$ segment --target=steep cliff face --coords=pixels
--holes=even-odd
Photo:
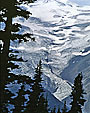
[[[26,74],[29,76],[33,76],[34,72],[34,69],[40,58],[42,60],[43,66],[43,78],[44,80],[43,85],[45,89],[46,89],[58,99],[61,101],[70,95],[71,91],[71,84],[72,84],[75,77],[79,72],[83,72],[83,77],[84,75],[83,81],[85,89],[87,93],[86,99],[87,98],[89,98],[86,104],[85,111],[86,109],[85,113],[89,113],[90,111],[90,107],[89,109],[90,103],[90,88],[89,90],[90,84],[90,60],[89,62],[90,56],[90,6],[84,6],[80,7],[74,3],[71,2],[66,0],[38,0],[38,1],[34,3],[29,6],[25,6],[25,5],[21,6],[21,7],[26,9],[32,13],[31,17],[27,20],[25,20],[19,17],[13,21],[17,21],[23,25],[22,29],[21,29],[20,33],[24,33],[26,32],[33,33],[33,37],[35,37],[35,41],[34,42],[30,41],[25,43],[22,42],[21,44],[17,46],[16,42],[11,42],[15,44],[13,45],[12,43],[11,47],[20,51],[19,55],[20,54],[27,62],[21,63],[20,64],[21,69],[19,71],[15,70],[14,71],[15,73],[19,73]]]

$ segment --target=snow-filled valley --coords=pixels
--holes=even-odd
[[[35,41],[22,42],[21,44],[17,45],[16,41],[11,43],[11,48],[19,50],[19,54],[27,62],[19,63],[19,64],[21,68],[18,70],[11,70],[16,74],[20,73],[25,74],[28,76],[33,76],[34,74],[34,70],[40,59],[42,60],[43,72],[43,78],[44,80],[43,85],[49,94],[49,96],[51,95],[55,97],[56,100],[57,98],[60,102],[66,99],[68,102],[69,100],[69,96],[71,92],[71,86],[75,77],[79,72],[83,72],[83,81],[85,90],[87,93],[86,98],[88,99],[84,108],[84,113],[89,113],[90,111],[90,6],[80,6],[73,2],[71,2],[67,0],[37,0],[36,2],[29,5],[30,6],[24,5],[20,7],[24,8],[32,13],[32,14],[28,20],[24,20],[23,18],[19,17],[14,20],[15,21],[22,24],[22,28],[19,33],[31,33],[34,35],[31,37],[35,37]],[[49,101],[53,101],[54,98]],[[53,97],[48,97],[51,98]]]

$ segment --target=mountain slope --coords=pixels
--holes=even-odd
[[[16,43],[15,47],[12,43],[12,48],[17,49],[20,51],[19,55],[20,55],[28,62],[20,63],[21,70],[20,68],[19,72],[18,70],[14,70],[14,73],[18,73],[27,74],[27,76],[33,76],[34,72],[34,69],[39,60],[41,59],[43,64],[43,78],[45,82],[43,84],[44,87],[58,99],[61,101],[62,100],[69,96],[71,91],[71,85],[73,82],[74,77],[80,72],[83,71],[84,77],[84,82],[85,86],[86,92],[89,92],[89,85],[90,86],[89,82],[85,82],[86,81],[90,81],[89,79],[89,75],[90,71],[89,69],[90,63],[86,63],[89,62],[90,54],[90,12],[90,6],[86,6],[80,7],[74,3],[68,2],[70,1],[64,0],[62,3],[62,0],[39,0],[33,4],[30,4],[30,6],[24,6],[26,5],[21,6],[21,7],[26,9],[32,13],[31,17],[27,20],[23,20],[23,19],[19,17],[14,20],[23,25],[23,27],[20,33],[24,33],[26,32],[33,33],[33,37],[35,37],[35,42],[30,41],[25,43],[23,41],[18,47]],[[86,113],[90,110],[88,106],[85,112]],[[89,98],[86,104],[90,103]],[[88,94],[87,98],[90,96],[89,93]],[[82,66],[83,63],[83,68]]]

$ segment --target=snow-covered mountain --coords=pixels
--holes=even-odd
[[[27,43],[23,42],[19,45],[15,44],[14,46],[12,43],[11,47],[19,50],[21,52],[19,53],[23,58],[23,59],[27,61],[28,62],[20,63],[21,70],[14,70],[15,73],[18,73],[27,74],[27,76],[31,76],[34,74],[34,70],[39,60],[41,59],[43,64],[43,77],[44,81],[43,85],[45,89],[46,89],[59,100],[61,101],[69,96],[71,92],[71,84],[72,84],[75,77],[78,73],[82,71],[84,77],[83,81],[85,89],[87,93],[86,99],[87,97],[88,99],[87,103],[86,101],[86,105],[84,108],[84,113],[89,113],[90,111],[90,59],[90,6],[78,6],[80,5],[75,3],[67,0],[38,0],[34,3],[27,6],[23,5],[20,7],[24,8],[29,11],[33,13],[32,14],[28,20],[24,20],[23,18],[19,17],[14,20],[18,22],[19,23],[21,23],[23,27],[22,28],[20,32],[20,33],[24,33],[28,32],[29,33],[33,33],[33,37],[35,37],[35,41],[34,42],[30,40]]]

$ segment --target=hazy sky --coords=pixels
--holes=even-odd
[[[74,2],[80,5],[90,5],[90,0],[68,0]]]

